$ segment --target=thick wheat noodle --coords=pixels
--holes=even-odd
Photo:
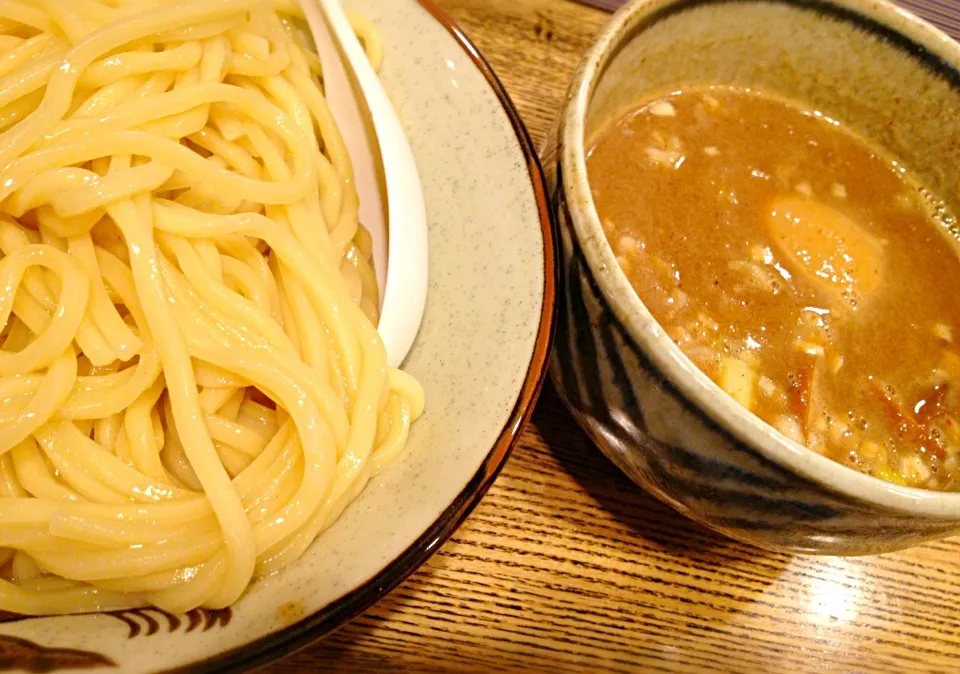
[[[360,226],[351,163],[323,95],[319,62],[306,43],[295,3],[284,0],[90,0],[80,2],[0,0],[0,315],[0,610],[33,615],[72,613],[155,605],[172,612],[235,603],[255,577],[292,564],[379,471],[400,455],[425,400],[418,382],[388,365],[376,328],[379,307],[368,233]],[[375,67],[383,54],[375,31],[359,18],[354,25]]]

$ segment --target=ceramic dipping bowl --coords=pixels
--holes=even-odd
[[[803,553],[857,555],[895,550],[960,532],[960,493],[940,493],[893,485],[844,467],[790,440],[735,403],[689,361],[649,313],[618,266],[594,208],[585,163],[585,138],[624,108],[641,99],[696,83],[748,86],[786,96],[834,118],[896,155],[957,213],[960,194],[960,46],[938,30],[884,0],[636,0],[615,14],[579,67],[555,133],[542,154],[560,229],[562,247],[560,313],[550,374],[566,404],[600,449],[637,483],[688,516],[726,535],[764,547]]]

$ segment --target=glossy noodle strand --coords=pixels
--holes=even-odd
[[[40,2],[0,4],[0,412],[0,610],[31,615],[75,613],[153,605],[174,612],[231,605],[256,578],[294,562],[374,477],[401,453],[424,403],[422,387],[410,376],[389,367],[376,328],[379,300],[371,264],[371,239],[360,224],[350,159],[324,99],[320,63],[305,40],[295,3],[260,0],[87,0],[82,3]],[[375,31],[366,20],[355,19],[355,28],[376,67],[383,54]]]

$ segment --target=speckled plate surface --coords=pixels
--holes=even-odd
[[[430,286],[423,326],[405,366],[426,387],[427,409],[412,431],[407,454],[384,475],[374,481],[295,566],[256,584],[231,610],[174,616],[150,609],[99,615],[19,620],[0,614],[0,671],[144,671],[244,669],[283,656],[338,627],[377,601],[416,568],[453,532],[491,484],[528,418],[542,382],[555,309],[554,241],[547,210],[542,176],[528,137],[501,86],[475,49],[428,0],[352,0],[348,3],[372,19],[382,29],[385,51],[382,77],[410,138],[423,182],[429,222]]]

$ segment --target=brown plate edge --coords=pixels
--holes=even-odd
[[[431,0],[416,1],[447,29],[485,77],[497,96],[511,123],[527,163],[540,217],[544,248],[544,294],[541,318],[530,364],[517,401],[499,437],[478,471],[454,500],[421,536],[382,570],[356,589],[303,620],[245,645],[203,660],[167,670],[166,674],[195,674],[214,671],[243,671],[264,665],[287,656],[330,634],[360,615],[389,593],[413,573],[447,540],[469,515],[491,486],[517,443],[532,413],[546,378],[548,360],[556,323],[558,275],[555,226],[548,203],[544,173],[528,132],[503,85],[485,58],[449,15]]]

